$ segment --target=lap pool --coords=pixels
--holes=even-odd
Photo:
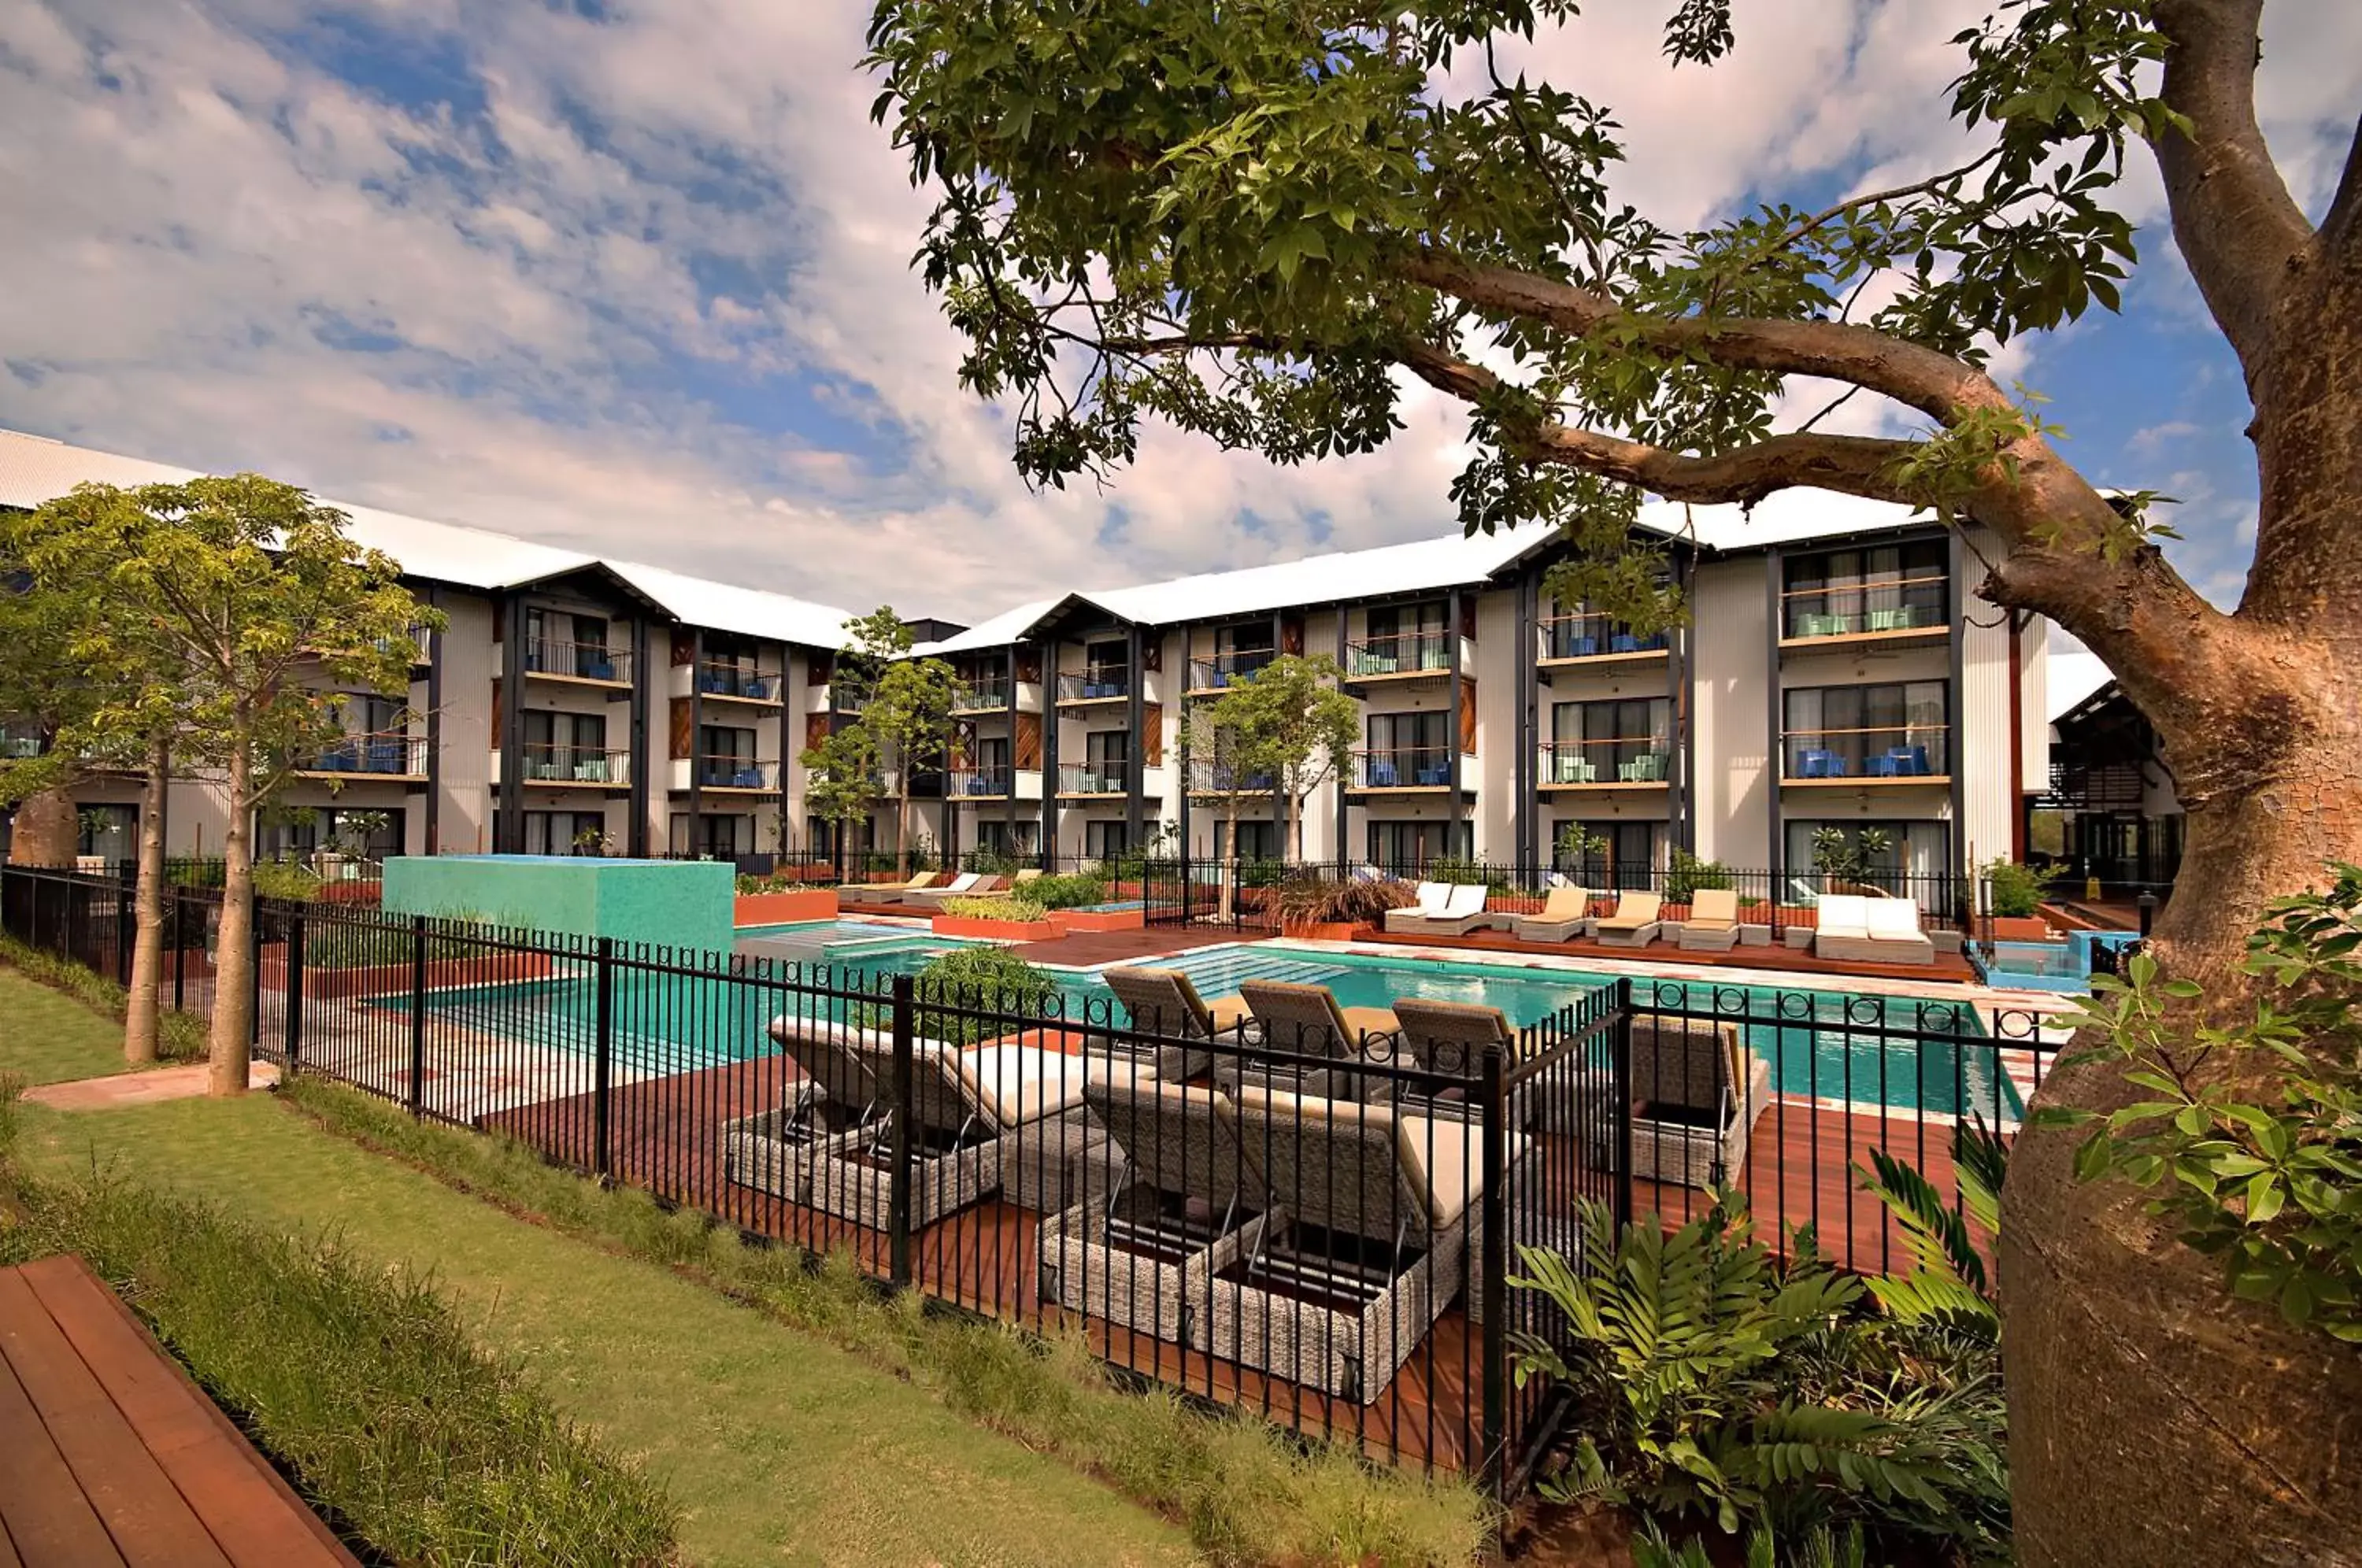
[[[1990,1121],[2014,1122],[2023,1109],[1974,1009],[1969,1003],[1803,989],[1635,978],[1636,1004],[1726,1015],[1740,1022],[1749,1047],[1772,1066],[1774,1087],[1783,1092],[1946,1114],[1975,1110]],[[1193,950],[1162,961],[1187,974],[1204,997],[1229,996],[1250,977],[1328,985],[1344,1006],[1385,1006],[1400,996],[1417,996],[1496,1006],[1517,1026],[1534,1023],[1613,977],[1582,972],[1230,944]],[[613,1018],[617,1061],[646,1072],[691,1070],[767,1052],[768,1018],[790,1006],[789,994],[758,986],[625,971],[616,978]],[[543,980],[435,990],[428,1004],[435,1016],[490,1032],[573,1051],[590,1051],[595,1041],[596,986],[586,972]],[[914,929],[907,933],[853,921],[741,931],[800,947],[834,968],[835,986],[873,988],[889,976],[916,972],[933,954],[962,944]],[[1110,1006],[1109,995],[1095,970],[1054,970],[1072,1012]]]

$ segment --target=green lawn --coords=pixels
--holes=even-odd
[[[118,1023],[95,1016],[87,1008],[53,988],[36,983],[0,966],[0,1074],[17,1074],[34,1085],[122,1073],[128,1066],[122,1055],[123,1031]]]
[[[955,1416],[921,1390],[655,1267],[615,1257],[519,1220],[314,1128],[262,1095],[232,1102],[186,1101],[74,1115],[26,1108],[28,1151],[38,1160],[83,1165],[93,1150],[140,1178],[224,1201],[252,1218],[302,1227],[337,1227],[354,1247],[433,1267],[446,1287],[480,1316],[486,1343],[525,1359],[562,1408],[648,1465],[686,1507],[682,1544],[698,1563],[959,1564],[1122,1564],[1190,1562],[1185,1534],[1081,1474]],[[96,1060],[114,1027],[0,970],[1,1068],[38,1055],[19,1040],[18,1022],[44,1006],[39,1058]]]

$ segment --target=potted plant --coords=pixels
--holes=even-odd
[[[1294,877],[1280,884],[1274,893],[1283,934],[1310,940],[1351,940],[1361,926],[1382,924],[1386,911],[1408,905],[1415,895],[1401,882],[1387,880],[1358,880],[1336,881],[1313,875]]]
[[[2036,868],[1998,857],[1982,867],[1993,941],[2052,941],[2051,926],[2040,914],[2040,904],[2048,895],[2056,871],[2048,867]]]

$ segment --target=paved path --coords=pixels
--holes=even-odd
[[[28,1089],[22,1097],[25,1101],[61,1110],[96,1110],[202,1097],[207,1092],[209,1066],[199,1063],[46,1085]],[[280,1077],[277,1067],[259,1059],[249,1064],[248,1088],[259,1089],[275,1087]]]

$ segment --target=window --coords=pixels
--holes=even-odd
[[[1554,604],[1552,613],[1541,622],[1546,643],[1541,657],[1556,660],[1660,650],[1668,646],[1668,635],[1662,631],[1643,635],[1636,633],[1628,624],[1614,620],[1593,610],[1587,603]]]
[[[608,765],[606,751],[606,716],[529,710],[521,716],[525,740],[523,777],[529,779],[590,779],[602,777]]]
[[[699,757],[701,782],[711,787],[760,788],[762,780],[756,758],[756,732],[750,729],[709,725],[700,727]]]
[[[343,709],[343,718],[348,733],[375,735],[401,734],[405,731],[407,714],[407,703],[370,692],[347,694]]]
[[[1646,889],[1653,886],[1652,875],[1665,864],[1666,824],[1658,822],[1590,821],[1558,823],[1552,845],[1552,868],[1594,888]]]
[[[1948,775],[1948,685],[1944,680],[1793,689],[1783,695],[1785,720],[1784,778],[1793,778],[1926,777]]]
[[[1374,756],[1395,756],[1406,766],[1448,762],[1448,730],[1451,715],[1441,711],[1414,712],[1383,713],[1370,716],[1366,723],[1367,749]]]
[[[527,811],[524,814],[525,854],[563,856],[573,855],[598,856],[605,853],[608,836],[605,813],[593,812]]]
[[[403,853],[404,814],[401,809],[337,808],[299,809],[292,814],[258,812],[255,826],[256,855],[261,858],[304,858],[320,850],[379,860]]]
[[[1084,851],[1086,859],[1103,860],[1122,855],[1128,847],[1129,841],[1126,823],[1120,820],[1091,820],[1085,823]]]
[[[1941,626],[1948,622],[1948,544],[1942,539],[1789,558],[1786,567],[1784,637],[1811,637]]]
[[[1031,856],[1037,853],[1039,842],[1039,822],[1024,819],[1012,825],[1005,820],[982,819],[976,823],[976,845],[978,850],[1016,856]]]
[[[1926,819],[1874,821],[1847,820],[1791,820],[1785,823],[1784,848],[1788,877],[1818,892],[1840,890],[1842,884],[1858,881],[1894,894],[1925,898],[1928,879],[1943,877],[1949,869],[1948,823]]]
[[[79,824],[77,852],[80,856],[95,856],[113,861],[130,859],[138,855],[138,808],[128,805],[84,805],[78,809]]]
[[[1670,700],[1656,698],[1554,704],[1551,718],[1553,743],[1545,782],[1663,782],[1670,752]]]
[[[1273,861],[1281,858],[1279,825],[1272,821],[1242,821],[1233,823],[1218,820],[1214,827],[1217,856],[1235,856],[1239,859],[1252,861]],[[1238,837],[1234,847],[1230,841],[1233,827]]]
[[[676,812],[670,816],[669,843],[671,853],[726,860],[754,853],[755,829],[751,813],[701,813],[692,831],[689,814]]]
[[[1458,823],[1457,854],[1453,852],[1452,824],[1440,822],[1371,822],[1367,827],[1368,856],[1374,865],[1393,871],[1416,871],[1438,860],[1469,857],[1473,835],[1471,823]]]
[[[1123,642],[1099,642],[1087,645],[1086,652],[1086,668],[1089,680],[1097,684],[1122,685],[1128,669],[1127,645]]]
[[[1446,621],[1448,603],[1439,601],[1406,605],[1374,607],[1365,613],[1366,639],[1349,660],[1350,673],[1372,675],[1448,668],[1451,656]]]
[[[614,666],[608,648],[609,623],[605,617],[533,608],[526,609],[527,668],[587,679],[614,679]]]

